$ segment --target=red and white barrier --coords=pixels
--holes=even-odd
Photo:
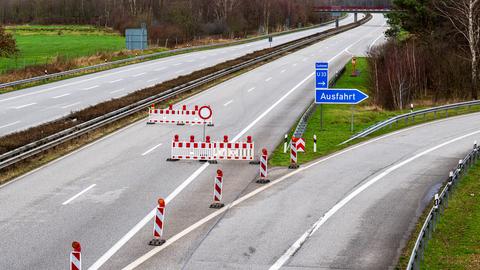
[[[148,119],[147,124],[177,124],[184,125],[182,124],[197,125],[213,125],[212,109],[208,106],[204,106],[200,107],[196,105],[194,109],[188,109],[184,104],[181,110],[174,110],[172,104],[166,109],[156,109],[152,106],[149,110],[149,115]]]
[[[292,142],[295,143],[296,147],[298,152],[305,152],[305,140],[302,138],[300,138],[292,137]]]
[[[217,170],[217,176],[215,177],[214,190],[213,202],[210,206],[210,208],[221,208],[225,205],[222,203],[221,202],[222,198],[223,186],[223,173],[221,170]]]
[[[297,169],[299,167],[297,161],[297,147],[296,143],[292,140],[290,148],[291,149],[290,154],[291,163],[289,167],[291,169]]]
[[[155,212],[154,222],[153,229],[153,235],[154,239],[149,242],[149,245],[155,246],[159,246],[165,243],[165,240],[163,239],[162,238],[164,226],[165,216],[165,201],[161,198],[159,199],[158,200],[158,205]]]
[[[240,160],[249,161],[254,160],[254,144],[251,137],[249,135],[246,142],[229,142],[228,136],[224,136],[224,142],[211,142],[210,138],[208,135],[205,142],[196,142],[194,136],[190,136],[190,141],[180,141],[178,135],[175,135],[172,144],[171,158],[168,161],[183,160],[198,160],[205,161],[228,160]]]
[[[267,149],[263,148],[260,157],[260,177],[256,182],[261,184],[265,184],[270,182],[267,177],[268,177],[268,153]]]
[[[73,251],[70,254],[70,270],[81,270],[82,266],[81,261],[81,246],[79,242],[74,241],[72,244]]]

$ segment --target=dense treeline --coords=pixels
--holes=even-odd
[[[20,24],[24,23],[47,24],[89,24],[112,27],[122,33],[126,27],[137,27],[144,22],[149,26],[151,41],[163,42],[168,38],[181,42],[203,36],[221,35],[232,38],[245,36],[252,33],[267,33],[274,30],[281,30],[322,21],[327,15],[313,13],[314,0],[34,0],[1,0],[0,5],[0,21],[4,24]]]
[[[391,27],[387,34],[393,38],[386,44],[371,50],[369,59],[372,75],[372,89],[375,89],[374,94],[376,104],[388,109],[403,109],[416,100],[431,100],[435,102],[443,100],[462,100],[478,98],[478,77],[480,42],[480,0],[423,0],[419,1],[401,0],[394,0],[395,12],[388,15]]]

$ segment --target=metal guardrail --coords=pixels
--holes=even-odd
[[[448,200],[456,185],[471,165],[472,166],[479,158],[480,149],[475,141],[473,149],[464,157],[466,158],[460,160],[458,166],[451,171],[447,183],[440,194],[435,194],[434,199],[434,205],[430,210],[426,219],[417,238],[408,263],[406,269],[409,270],[416,270],[420,269],[420,265],[424,257],[424,252],[428,242],[435,230],[438,220],[446,207],[448,207]]]
[[[436,114],[439,112],[445,111],[448,118],[448,111],[454,109],[466,107],[470,108],[472,106],[476,105],[480,105],[480,100],[473,100],[475,101],[470,101],[440,106],[421,110],[411,112],[393,117],[385,121],[378,123],[355,135],[346,141],[341,143],[341,145],[348,143],[356,139],[365,137],[388,126],[392,126],[394,123],[398,123],[401,120],[405,120],[407,124],[410,118],[412,121],[415,121],[416,116],[425,116],[430,113],[433,113],[436,119]]]
[[[269,35],[264,35],[232,42],[228,42],[206,45],[189,47],[171,50],[128,58],[99,64],[81,68],[79,68],[61,72],[44,75],[26,79],[10,82],[0,84],[0,89],[30,83],[46,80],[88,71],[105,68],[111,66],[126,64],[130,62],[134,62],[157,57],[168,54],[177,54],[197,50],[212,49],[210,48],[232,46],[255,41],[263,39],[272,36],[279,36],[302,31],[312,29],[333,23],[335,21],[330,21],[324,23],[299,29],[295,29]],[[347,16],[345,16],[340,19],[343,19]]]
[[[289,51],[312,43],[317,41],[352,29],[370,20],[372,16],[368,16],[356,23],[352,23],[345,27],[338,30],[316,36],[303,38],[298,42],[290,45],[286,45],[273,52],[267,54],[244,62],[228,68],[218,71],[203,77],[165,91],[157,95],[145,99],[112,112],[80,124],[39,140],[0,155],[0,169],[5,168],[67,141],[80,136],[93,130],[127,116],[131,115],[147,108],[153,103],[159,103],[169,98],[188,91],[240,70],[270,59]]]

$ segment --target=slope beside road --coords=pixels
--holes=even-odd
[[[225,202],[231,202],[243,193],[257,173],[258,167],[242,163],[221,162],[215,165],[184,162],[168,163],[164,161],[170,154],[169,145],[175,133],[184,138],[192,134],[201,139],[203,128],[195,126],[146,126],[144,121],[134,124],[20,178],[0,188],[0,239],[3,243],[0,247],[0,269],[23,269],[27,268],[54,269],[66,267],[71,241],[76,240],[83,244],[83,267],[93,269],[120,269],[152,249],[147,244],[151,237],[151,212],[159,196],[166,198],[168,206],[165,236],[169,238],[213,212],[208,207],[211,203],[214,174],[218,167],[225,172]],[[337,72],[350,58],[349,49],[368,48],[385,30],[383,17],[377,15],[367,24],[286,56],[214,87],[183,102],[188,105],[211,105],[214,111],[215,127],[207,129],[207,134],[218,140],[227,134],[234,140],[243,140],[248,135],[253,135],[257,149],[264,147],[272,151],[282,136],[295,122],[312,100],[313,68],[316,61],[330,61],[331,72]],[[176,244],[174,249],[168,249],[169,256],[161,264],[162,269],[177,269],[184,265],[191,253],[214,225],[215,220]]]
[[[262,40],[239,45],[203,51],[189,53],[122,67],[30,88],[0,95],[0,135],[4,135],[59,118],[69,113],[104,101],[123,96],[135,91],[184,75],[263,49],[267,48],[271,45],[266,40]],[[271,46],[276,46],[320,32],[333,28],[336,24],[330,24],[320,27],[275,37]],[[354,19],[350,16],[342,20],[342,24],[352,23]]]

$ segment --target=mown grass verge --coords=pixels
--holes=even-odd
[[[320,107],[318,106],[310,118],[305,132],[303,137],[306,141],[306,153],[298,153],[298,163],[303,164],[365,140],[397,130],[418,124],[446,117],[447,113],[443,112],[437,113],[436,117],[432,114],[415,118],[414,122],[411,120],[407,123],[403,121],[396,124],[389,128],[385,128],[367,137],[353,141],[347,144],[339,145],[348,139],[356,133],[365,129],[377,123],[388,119],[396,115],[406,113],[409,111],[386,111],[370,105],[368,101],[363,104],[354,106],[354,132],[351,132],[351,125],[352,107],[348,105],[323,105],[323,117],[324,121],[323,130],[321,128],[321,116]],[[369,77],[366,58],[358,58],[357,63],[357,68],[360,72],[359,77],[351,77],[352,69],[351,63],[347,64],[345,71],[336,83],[335,88],[356,88],[368,94],[369,93],[368,84]],[[284,153],[283,141],[274,151],[269,160],[270,166],[288,166],[290,163],[290,155],[288,151]],[[480,111],[480,106],[473,106],[469,108],[448,111],[448,117],[467,113]],[[317,135],[317,152],[313,153],[313,136]],[[289,132],[288,137],[292,137],[296,124]],[[419,107],[416,109],[421,109],[424,107]]]

